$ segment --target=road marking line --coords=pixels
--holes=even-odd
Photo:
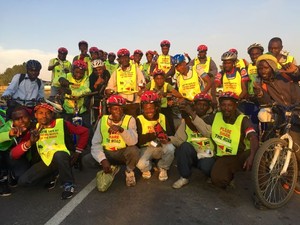
[[[68,203],[59,211],[50,219],[44,224],[46,225],[57,225],[59,224],[73,211],[86,197],[96,186],[96,178],[94,178],[88,185],[71,199],[69,203]]]

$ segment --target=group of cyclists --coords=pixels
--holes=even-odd
[[[200,168],[207,177],[207,181],[221,188],[227,188],[233,186],[234,174],[238,171],[251,169],[256,152],[259,146],[259,119],[270,117],[271,113],[259,112],[260,105],[274,102],[286,106],[292,105],[300,102],[300,72],[295,59],[283,50],[282,40],[276,36],[269,41],[268,52],[264,54],[264,47],[257,43],[251,44],[247,49],[251,62],[238,58],[238,50],[230,49],[221,55],[222,64],[220,72],[211,56],[207,56],[208,46],[201,44],[197,49],[198,55],[192,60],[188,54],[169,55],[171,44],[167,39],[160,42],[161,53],[150,50],[146,52],[146,63],[140,63],[144,53],[138,49],[131,55],[128,49],[122,48],[116,54],[112,52],[108,53],[96,47],[88,48],[88,44],[85,40],[78,43],[80,54],[74,57],[72,64],[66,59],[68,51],[65,47],[58,48],[58,56],[50,60],[48,70],[52,72],[50,101],[35,102],[34,106],[26,104],[35,99],[44,99],[43,84],[38,77],[42,65],[36,60],[30,60],[26,63],[27,74],[16,74],[2,96],[8,102],[7,121],[0,129],[1,186],[0,195],[7,196],[11,194],[9,186],[24,185],[32,185],[46,177],[46,185],[48,189],[54,188],[58,179],[63,185],[62,199],[72,198],[74,191],[74,179],[71,171],[74,164],[80,160],[84,167],[102,168],[105,173],[115,175],[119,170],[118,165],[126,165],[126,186],[136,185],[136,167],[141,171],[143,179],[151,179],[153,167],[159,171],[158,180],[163,181],[168,180],[168,171],[175,157],[180,177],[171,187],[178,189],[188,184],[193,166]],[[298,162],[300,161],[299,145],[300,141],[300,119],[297,115],[293,121],[291,133]],[[82,118],[82,125],[71,124],[75,116]],[[63,110],[57,114],[57,105],[61,105]],[[222,86],[221,94],[216,90]],[[78,136],[75,142],[73,136]]]

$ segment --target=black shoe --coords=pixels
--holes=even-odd
[[[12,193],[7,183],[8,182],[1,182],[0,185],[0,196],[4,197],[9,196],[12,194]]]
[[[18,183],[16,178],[15,177],[13,172],[11,171],[10,170],[8,177],[8,184],[10,187],[14,187],[13,188],[18,186]]]
[[[74,185],[71,183],[65,183],[64,186],[64,191],[62,192],[62,196],[61,196],[63,200],[72,198],[73,196],[74,190],[75,192]]]
[[[49,190],[53,189],[54,188],[55,188],[59,175],[59,174],[55,175],[54,175],[49,182],[45,184],[45,188]]]

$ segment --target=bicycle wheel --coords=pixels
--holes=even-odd
[[[293,194],[297,180],[298,172],[296,156],[292,153],[289,165],[285,174],[279,175],[282,169],[286,158],[287,153],[289,150],[287,147],[287,142],[281,139],[277,138],[272,138],[263,143],[257,152],[254,161],[252,172],[255,187],[255,193],[257,197],[262,204],[268,208],[273,209],[281,207],[289,201]],[[270,165],[274,155],[276,145],[282,147],[279,153],[278,157],[272,170],[270,169]]]

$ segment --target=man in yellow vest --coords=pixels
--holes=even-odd
[[[78,44],[79,49],[81,53],[73,58],[73,64],[76,60],[80,60],[86,63],[87,65],[87,67],[85,71],[85,75],[88,76],[92,73],[91,58],[89,54],[87,53],[88,51],[88,44],[87,42],[82,40]]]
[[[201,92],[202,93],[209,93],[210,90],[212,86],[212,82],[209,76],[204,70],[202,67],[200,67],[194,70],[193,69],[192,67],[190,68],[185,61],[185,58],[183,54],[178,54],[173,57],[173,62],[177,71],[179,72],[179,74],[177,78],[177,85],[179,93],[186,99],[191,101],[193,100],[195,95]]]
[[[143,52],[141,50],[137,49],[134,51],[133,58],[133,63],[135,63],[138,68],[142,71],[143,69],[143,65],[141,64],[141,60],[143,56]]]
[[[223,91],[226,92],[230,91],[233,92],[241,99],[245,98],[247,95],[247,83],[249,79],[247,72],[245,68],[239,68],[235,66],[235,63],[237,59],[237,55],[234,52],[228,51],[221,56],[221,59],[223,63],[223,70],[216,75],[214,82],[216,87],[224,86],[223,87]]]
[[[153,59],[153,62],[150,69],[150,73],[154,72],[157,69],[163,70],[165,72],[166,76],[166,81],[171,84],[173,83],[172,79],[175,73],[175,69],[173,65],[172,64],[172,56],[169,55],[170,45],[171,45],[169,41],[167,40],[162,40],[160,44],[162,54],[159,55],[156,53]]]
[[[180,188],[185,185],[189,183],[189,178],[192,172],[192,167],[194,166],[202,170],[207,177],[210,177],[210,172],[213,165],[215,161],[214,157],[214,147],[212,143],[210,138],[206,136],[210,136],[210,133],[203,135],[200,131],[202,127],[208,126],[204,121],[209,122],[205,119],[214,112],[211,106],[212,101],[212,97],[208,94],[203,94],[199,93],[195,95],[193,101],[193,105],[185,103],[180,104],[180,108],[188,114],[190,119],[184,118],[176,132],[175,136],[170,138],[172,143],[177,147],[178,147],[176,151],[177,167],[180,177],[173,185],[172,187],[176,189]]]
[[[159,175],[158,177],[160,181],[166,181],[168,178],[167,170],[169,170],[171,164],[174,158],[174,152],[175,148],[170,142],[168,138],[170,131],[166,118],[163,114],[159,113],[160,99],[157,93],[153,91],[145,91],[141,96],[141,100],[142,114],[137,117],[137,121],[138,143],[141,149],[141,157],[137,165],[137,167],[141,170],[143,179],[149,179],[151,176],[152,163],[151,159],[159,159],[157,164],[159,171]]]
[[[108,96],[114,93],[118,93],[128,101],[128,103],[125,107],[125,114],[131,115],[135,117],[139,114],[139,105],[140,99],[139,95],[142,88],[143,89],[145,84],[145,80],[144,76],[142,72],[136,65],[130,63],[130,53],[127,49],[123,48],[118,51],[117,55],[119,59],[120,67],[115,71],[114,71],[109,80],[105,92]]]
[[[106,69],[109,71],[110,75],[117,69],[119,65],[117,65],[119,64],[115,62],[116,56],[117,55],[113,52],[109,52],[111,53],[108,53],[108,60],[104,61]]]
[[[116,173],[119,169],[118,167],[116,171],[112,171],[111,164],[117,165],[122,164],[126,164],[126,169],[125,173],[126,177],[126,185],[130,187],[136,185],[134,170],[139,159],[140,152],[136,145],[138,141],[136,122],[133,117],[125,114],[123,110],[126,104],[126,100],[120,95],[111,95],[107,100],[107,104],[110,115],[105,115],[100,119],[93,137],[92,142],[91,153],[82,158],[84,167],[99,168],[100,165],[105,173]]]
[[[38,122],[35,129],[31,131],[27,140],[19,143],[25,153],[34,145],[36,145],[37,150],[42,160],[35,164],[20,177],[18,183],[21,185],[26,186],[33,185],[43,178],[51,175],[58,170],[60,179],[64,187],[61,197],[63,199],[68,199],[72,197],[74,192],[74,179],[72,174],[71,167],[78,160],[80,153],[82,153],[88,142],[88,129],[81,126],[76,126],[71,123],[60,118],[55,120],[54,107],[46,103],[41,103],[35,107],[35,117]],[[80,137],[77,143],[76,150],[69,134],[75,134]],[[71,154],[71,152],[75,150],[75,152]]]
[[[51,82],[51,96],[55,96],[58,94],[58,90],[60,86],[59,79],[61,77],[66,77],[66,74],[70,72],[71,70],[71,62],[69,62],[66,58],[68,51],[66,48],[62,47],[58,49],[58,54],[57,58],[54,58],[50,60],[48,68],[49,71],[52,71]]]
[[[147,83],[151,81],[149,80],[152,80],[152,75],[150,73],[150,68],[153,60],[154,54],[154,52],[150,50],[148,50],[145,55],[146,55],[146,59],[147,61],[141,65],[143,66],[142,71],[145,77],[145,79]]]

